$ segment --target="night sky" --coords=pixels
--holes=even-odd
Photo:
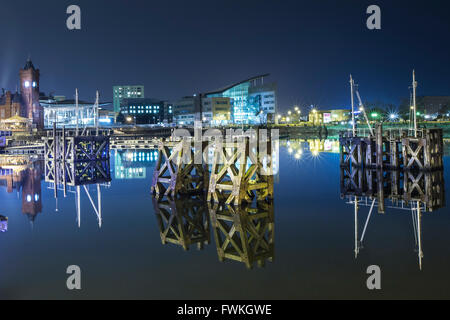
[[[18,71],[30,55],[36,67],[41,68],[41,91],[73,97],[75,88],[79,87],[81,100],[94,100],[96,89],[100,90],[102,100],[112,101],[112,85],[144,84],[146,97],[173,99],[199,92],[209,91],[259,74],[271,73],[270,79],[278,83],[278,108],[283,110],[294,104],[306,105],[317,104],[322,107],[341,107],[349,105],[349,74],[352,73],[360,88],[363,100],[399,103],[400,98],[409,96],[412,69],[416,68],[419,95],[450,95],[450,10],[448,1],[412,1],[316,0],[306,1],[262,0],[258,1],[234,0],[185,1],[117,0],[56,1],[52,0],[2,1],[0,11],[0,86],[14,91],[18,82]],[[82,30],[72,32],[66,28],[66,7],[74,3],[81,7]],[[374,31],[366,29],[366,7],[374,3],[381,7],[382,29]]]

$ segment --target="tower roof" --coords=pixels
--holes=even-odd
[[[28,58],[26,63],[24,67],[24,70],[28,70],[31,69],[35,70],[35,68],[30,58]]]

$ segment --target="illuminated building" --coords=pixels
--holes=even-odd
[[[10,91],[3,91],[0,97],[0,121],[5,122],[3,121],[14,117],[20,117],[28,120],[32,127],[38,129],[43,129],[44,123],[44,119],[43,110],[39,100],[39,85],[40,71],[34,67],[32,60],[28,59],[23,69],[20,69],[19,73],[20,77],[20,92],[11,93]]]
[[[195,96],[187,96],[175,102],[173,106],[174,112],[173,122],[180,126],[187,125],[193,125],[195,120],[195,114],[200,111],[195,109]]]
[[[146,98],[137,99],[133,98],[127,99],[122,100],[120,111],[125,117],[129,116],[133,118],[135,123],[140,124],[160,124],[164,123],[172,122],[172,105],[164,101],[156,99]]]
[[[320,110],[314,109],[310,111],[309,116],[309,122],[310,122],[314,125],[318,125],[336,122],[348,121],[349,119],[350,121],[351,111],[346,109],[324,110]]]
[[[241,123],[246,124],[259,123],[265,119],[267,119],[267,114],[274,114],[276,111],[276,84],[264,84],[264,78],[270,75],[268,74],[264,74],[233,84],[221,89],[203,94],[203,96],[207,98],[216,97],[225,97],[230,98],[231,110],[231,114],[234,123],[241,124]],[[265,98],[265,96],[270,96],[270,98]],[[266,109],[264,103],[264,102],[266,102]]]
[[[122,100],[128,98],[144,98],[144,86],[142,85],[128,85],[124,86],[114,86],[113,89],[113,102],[114,112],[118,113],[120,112],[120,108],[122,104]]]
[[[231,102],[230,104],[231,99],[229,98],[211,97],[213,98],[202,98],[202,123],[209,125],[226,125],[230,123],[232,119],[231,116]]]
[[[76,101],[72,99],[70,100],[57,100],[53,98],[42,98],[40,102],[44,110],[44,127],[49,128],[53,127],[53,123],[56,122],[57,127],[75,127],[77,119],[76,112],[77,110]],[[95,103],[91,102],[87,102],[79,100],[78,103],[78,122],[80,127],[85,126],[89,126],[93,127],[95,124]],[[108,110],[111,104],[112,103],[99,103],[99,125],[105,125],[113,123],[113,117]]]

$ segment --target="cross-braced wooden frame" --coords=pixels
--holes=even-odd
[[[158,159],[154,171],[151,189],[151,193],[161,196],[170,196],[175,197],[179,195],[184,195],[200,193],[207,189],[209,181],[209,173],[205,164],[201,163],[196,163],[199,158],[198,153],[203,153],[206,143],[201,143],[201,150],[196,150],[196,147],[192,139],[183,139],[180,141],[159,142],[158,149]]]
[[[197,249],[203,249],[204,245],[210,243],[210,238],[209,219],[207,213],[206,203],[203,197],[196,197],[173,199],[169,197],[152,197],[154,209],[157,219],[162,244],[170,243],[179,245],[187,251],[192,244],[197,244]]]
[[[273,202],[259,201],[255,207],[246,206],[242,207],[235,207],[230,205],[208,204],[218,255],[219,261],[223,262],[228,259],[238,261],[244,263],[248,268],[252,268],[255,262],[260,266],[264,266],[266,260],[272,261],[274,257],[274,219]]]
[[[268,199],[273,199],[273,170],[271,141],[258,141],[257,145],[251,146],[249,137],[240,137],[231,142],[217,142],[214,149],[214,157],[212,166],[207,199],[208,201],[221,202],[228,204],[240,205],[244,201],[250,203],[255,197],[258,201]]]

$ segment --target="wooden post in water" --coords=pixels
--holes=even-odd
[[[382,169],[383,167],[383,133],[382,124],[378,123],[376,126],[376,166],[378,169]]]
[[[63,190],[64,196],[65,198],[67,194],[66,175],[66,141],[65,126],[62,126],[62,166],[63,172],[62,170],[63,180]]]
[[[56,133],[56,122],[54,122],[53,125],[53,158],[54,178],[54,197],[57,198],[57,191],[58,179],[57,166],[58,160],[57,147],[58,143]]]

